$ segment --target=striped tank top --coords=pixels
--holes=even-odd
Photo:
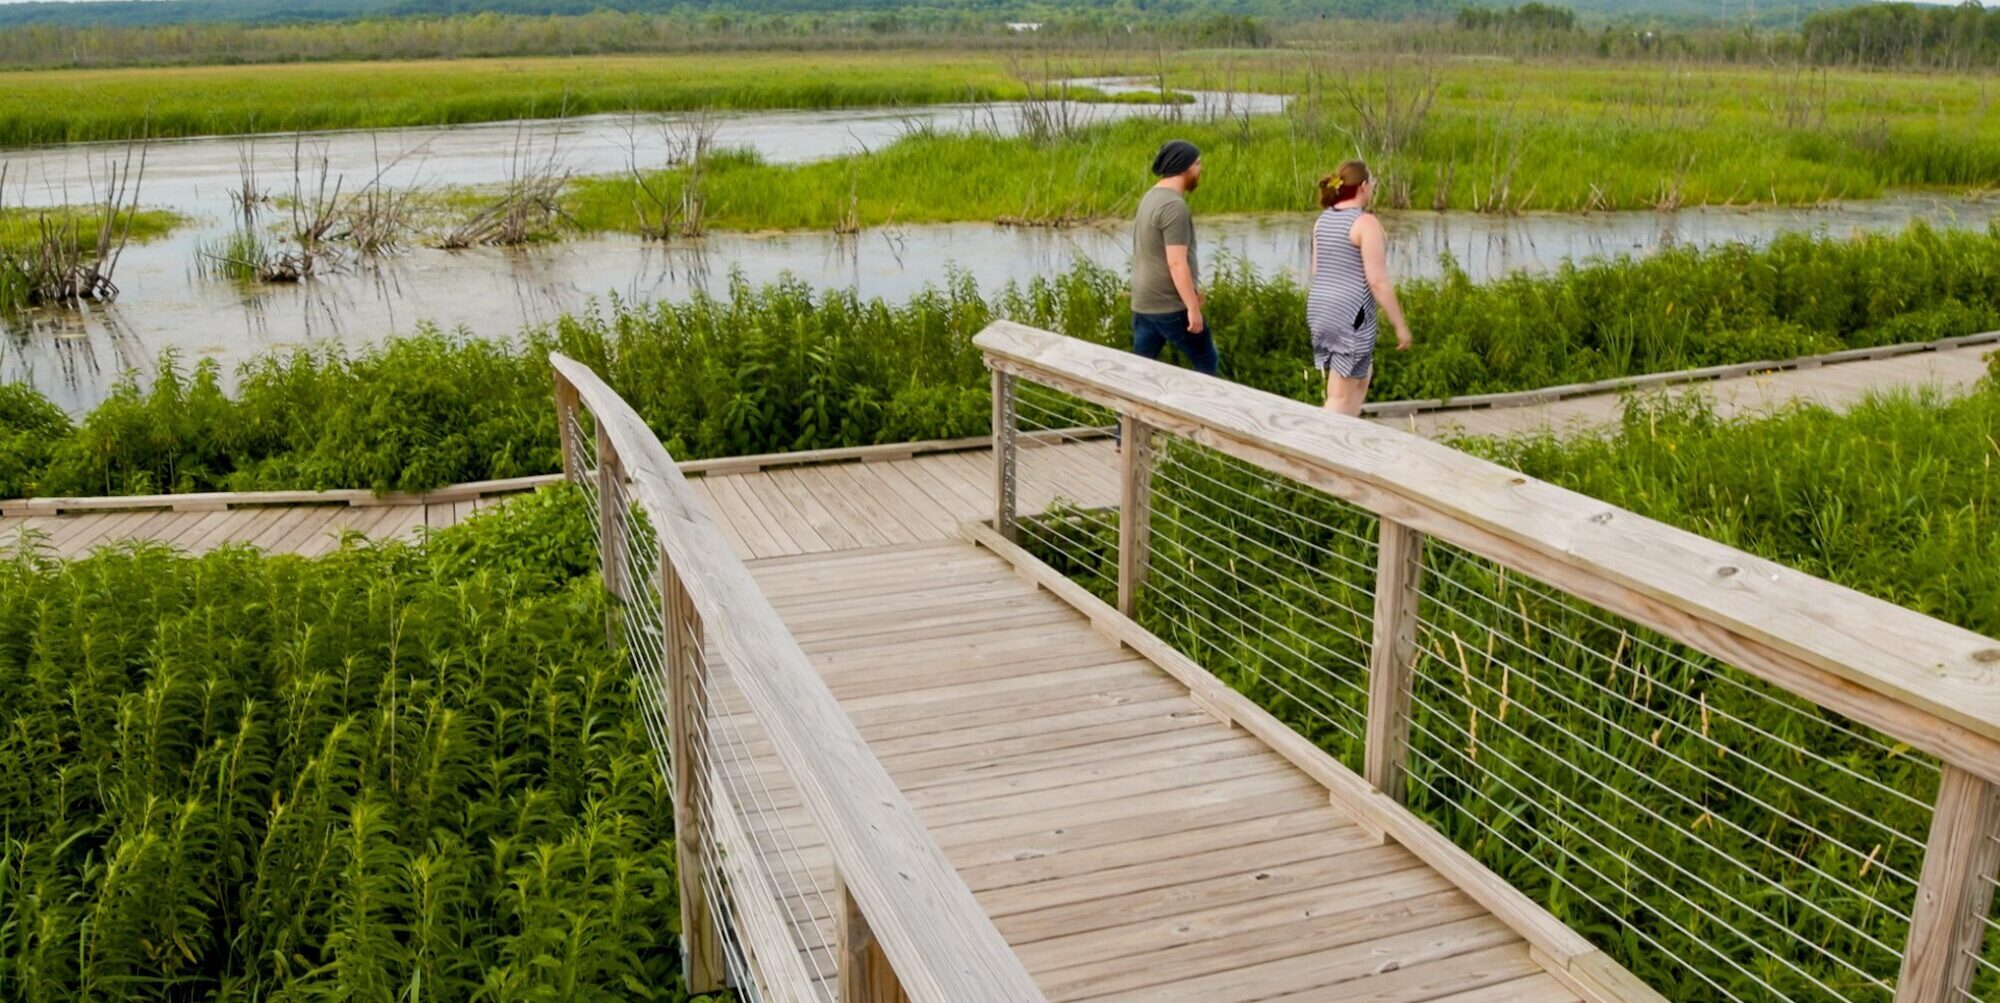
[[[1350,241],[1350,229],[1366,210],[1361,207],[1324,210],[1313,228],[1318,265],[1308,289],[1307,314],[1315,349],[1339,355],[1363,354],[1373,349],[1377,336],[1376,305],[1367,285],[1360,248]]]

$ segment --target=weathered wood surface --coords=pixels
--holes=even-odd
[[[1329,801],[1326,787],[1260,740],[1217,720],[1190,699],[1187,687],[1098,628],[1076,607],[1022,577],[993,552],[958,542],[758,560],[751,572],[849,717],[1050,1000],[1235,1002],[1333,999],[1573,1001],[1580,999],[1530,958],[1530,942],[1410,850],[1380,841]],[[822,846],[793,799],[780,797],[768,808],[795,838],[790,870],[815,878],[796,896],[794,915],[816,927],[803,941],[837,944],[841,909]]]
[[[1991,779],[2000,773],[2000,642],[1543,482],[1413,435],[1050,333],[1000,321],[975,338],[996,368],[1013,371],[1102,405],[1123,408],[1156,425],[1335,494],[1415,529],[1499,561],[1657,629]]]
[[[990,450],[924,452],[910,459],[877,458],[781,466],[737,474],[710,473],[689,483],[710,506],[721,530],[739,557],[746,559],[955,538],[961,522],[991,516],[992,464]],[[111,509],[111,504],[144,504],[154,499],[92,499],[78,511],[0,517],[0,549],[11,549],[21,530],[42,534],[42,545],[56,557],[78,557],[98,547],[139,540],[170,544],[198,554],[226,544],[250,543],[271,551],[316,556],[335,547],[342,532],[353,531],[374,540],[415,539],[420,528],[442,529],[504,499],[509,492],[447,491],[442,502],[361,505],[344,500],[307,505],[317,494],[287,495],[289,502],[177,512],[163,507]],[[1118,461],[1110,439],[1034,444],[1021,450],[1019,503],[1024,514],[1035,514],[1059,498],[1093,506],[1117,503]],[[551,480],[537,477],[529,488]]]
[[[875,942],[893,965],[903,992],[915,1003],[1039,1003],[1043,996],[884,769],[801,649],[798,636],[781,620],[715,525],[713,514],[637,414],[587,367],[554,353],[550,361],[595,419],[603,446],[615,450],[629,479],[629,495],[647,516],[666,560],[673,565],[703,625],[708,667],[729,666],[734,690],[767,737],[770,755],[805,809],[803,817],[827,849],[834,866],[816,873],[836,875],[866,917]]]
[[[1711,399],[1718,414],[1729,417],[1770,412],[1793,402],[1812,402],[1843,410],[1869,395],[1909,388],[1932,387],[1948,394],[1964,393],[1986,373],[1985,356],[1996,350],[1991,342],[1932,351],[1766,372],[1754,372],[1680,386],[1656,380],[1636,389],[1668,388],[1674,393],[1699,393]],[[1427,410],[1412,414],[1381,413],[1378,421],[1431,439],[1456,435],[1505,436],[1534,433],[1592,434],[1619,423],[1625,397],[1614,391],[1592,395],[1471,410],[1453,409]]]

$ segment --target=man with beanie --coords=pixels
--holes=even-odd
[[[1202,168],[1199,150],[1192,143],[1176,139],[1162,145],[1152,163],[1152,173],[1160,179],[1139,201],[1132,252],[1131,303],[1133,314],[1133,352],[1149,358],[1157,358],[1168,343],[1187,357],[1194,370],[1215,376],[1219,357],[1203,316],[1194,230],[1185,195],[1197,189]]]

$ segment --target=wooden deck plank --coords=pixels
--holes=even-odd
[[[81,533],[101,529],[103,521],[117,518],[121,513],[92,513],[55,517],[59,520],[49,532],[45,545],[53,552],[62,554],[69,541]]]
[[[881,510],[871,497],[864,494],[853,484],[846,464],[829,464],[821,466],[797,468],[797,479],[864,544],[871,547],[911,543],[920,539]]]
[[[775,548],[772,556],[806,553],[813,549],[802,543],[800,538],[810,531],[804,526],[795,526],[778,511],[773,509],[759,491],[753,489],[753,480],[757,475],[753,473],[722,478],[718,481],[717,488],[720,493],[733,492],[737,501],[757,524]]]
[[[761,471],[739,474],[731,478],[739,488],[768,514],[772,522],[779,526],[792,541],[794,553],[818,553],[836,549],[819,532],[812,522],[772,480],[771,475]]]
[[[1269,952],[1283,956],[1201,976],[1104,992],[1097,989],[1115,979],[1103,979],[1065,983],[1049,994],[1052,1001],[1087,999],[1119,1003],[1208,1003],[1219,1000],[1337,1000],[1417,1001],[1484,984],[1515,979],[1533,971],[1524,943],[1500,923],[1469,904],[1462,915],[1447,905],[1421,900],[1384,910],[1387,915],[1369,915],[1363,923],[1347,915],[1328,919],[1312,938],[1277,939],[1262,931],[1242,945],[1270,944]]]
[[[823,468],[822,473],[836,485],[852,491],[865,500],[874,517],[892,522],[911,540],[943,540],[947,535],[938,530],[936,513],[927,516],[910,505],[879,473],[880,464],[850,464]]]
[[[1038,973],[1052,1000],[1081,999],[1219,974],[1225,976],[1247,966],[1340,947],[1352,937],[1370,938],[1478,917],[1480,908],[1436,873],[1421,867],[1366,876],[1293,894],[1251,899],[1237,904],[1097,930],[1088,934],[1023,946],[1020,956]],[[1125,902],[1105,905],[1113,918]],[[1058,968],[1053,961],[1074,959],[1075,963]],[[1156,894],[1140,900],[1148,905],[1159,898]]]
[[[769,518],[762,514],[734,477],[703,479],[711,502],[736,530],[738,536],[755,558],[799,553],[789,535],[775,530]]]
[[[103,543],[120,539],[125,528],[149,520],[158,514],[153,511],[137,511],[133,512],[118,512],[80,518],[88,521],[76,532],[68,535],[56,544],[59,553],[66,557],[81,556]]]
[[[171,537],[165,538],[162,541],[185,551],[190,541],[198,540],[219,525],[232,517],[232,513],[227,510],[200,513],[193,522],[182,525]]]
[[[281,514],[269,523],[259,532],[245,541],[251,545],[267,552],[281,552],[274,545],[300,527],[309,522],[316,516],[325,516],[326,510],[320,507],[299,506],[281,510]]]
[[[825,544],[825,549],[833,551],[855,550],[870,544],[864,543],[858,527],[850,526],[813,492],[805,477],[796,468],[785,468],[765,472],[770,486],[782,494]]]
[[[990,480],[973,481],[957,464],[944,461],[942,455],[920,457],[900,464],[907,476],[932,493],[939,503],[955,516],[966,514],[975,516],[992,505]]]
[[[398,514],[377,526],[377,539],[413,542],[418,540],[418,530],[425,527],[426,521],[425,514],[419,506],[398,506],[393,510]],[[472,504],[476,515],[482,505],[490,505],[490,500],[473,500]]]
[[[702,502],[713,522],[727,539],[734,553],[742,560],[752,560],[754,555],[742,531],[736,527],[730,513],[715,496],[711,479],[705,477],[688,480],[689,488]]]

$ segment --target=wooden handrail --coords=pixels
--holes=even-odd
[[[645,513],[703,624],[707,641],[722,653],[751,711],[768,734],[774,751],[828,845],[844,894],[851,897],[909,999],[918,1003],[1041,1003],[1046,999],[855,728],[661,444],[636,413],[587,366],[552,352],[551,365],[597,422],[623,464],[631,493]]]
[[[1197,702],[1246,727],[1323,783],[1361,822],[1405,843],[1534,943],[1550,973],[1567,984],[1593,981],[1577,967],[1593,954],[1545,911],[1506,886],[1400,806],[1411,683],[1410,650],[1425,536],[1437,539],[1631,620],[1941,759],[1944,763],[1895,989],[1895,1003],[1945,1003],[1970,990],[2000,863],[2000,642],[1530,477],[1420,437],[1061,335],[998,321],[974,338],[994,374],[998,484],[1012,484],[1010,400],[1019,381],[1046,386],[1116,411],[1124,428],[1117,609],[1092,613],[1093,622],[1123,622],[1122,639],[1184,679]],[[1160,429],[1336,497],[1378,516],[1381,526],[1366,707],[1364,779],[1131,621],[1143,575],[1147,429]],[[1104,604],[1042,564],[1035,579],[1085,609]],[[1606,959],[1622,989],[1605,998],[1661,999]],[[996,552],[1021,551],[1008,537],[982,526],[969,532]]]
[[[1327,491],[1382,516],[1549,583],[1696,647],[1831,710],[1851,717],[1993,782],[2000,782],[2000,642],[1399,430],[1341,416],[1273,394],[1140,359],[1125,352],[1003,321],[991,325],[973,339],[995,370],[1049,385]]]

